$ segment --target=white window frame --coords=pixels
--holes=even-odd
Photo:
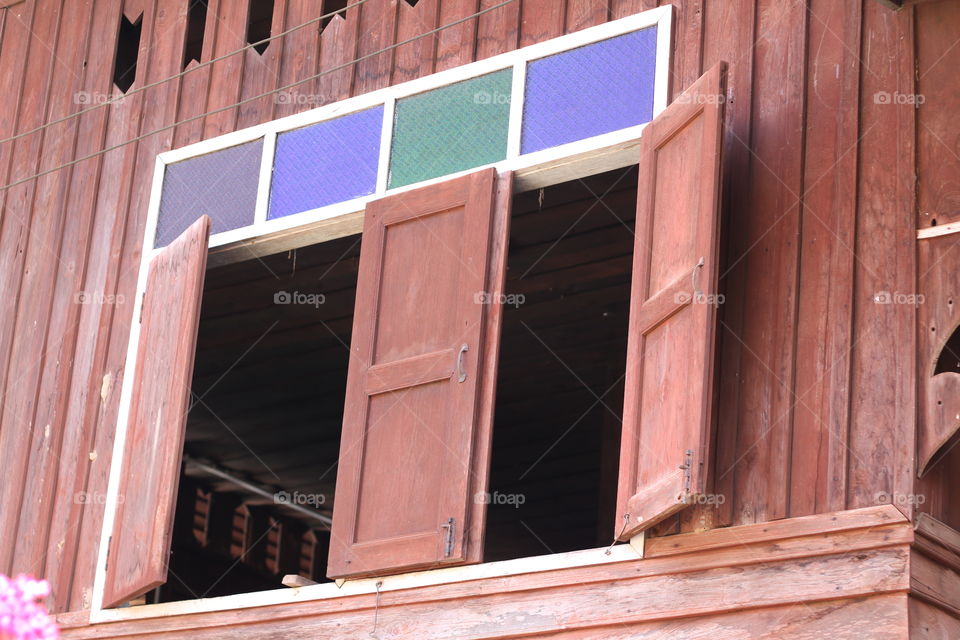
[[[670,4],[560,37],[356,97],[161,153],[156,160],[132,318],[139,319],[150,261],[160,249],[153,250],[166,165],[263,138],[264,144],[253,225],[211,235],[208,268],[360,233],[365,205],[374,199],[435,184],[491,166],[500,172],[513,171],[518,193],[637,164],[643,124],[523,155],[520,150],[524,84],[528,62],[652,26],[658,28],[653,101],[653,118],[665,109],[669,98],[673,8]],[[379,580],[381,591],[571,567],[620,562],[642,557],[643,533],[628,545],[448,568],[304,587],[272,590],[214,598],[113,609],[104,609],[107,551],[114,526],[141,325],[134,320],[130,332],[105,504],[90,613],[92,623],[211,611],[374,593]],[[388,190],[386,183],[393,131],[394,107],[398,99],[512,67],[513,81],[506,160]],[[277,134],[384,104],[377,187],[373,194],[268,221],[268,202]]]

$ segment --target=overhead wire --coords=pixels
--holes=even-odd
[[[506,0],[449,23],[388,46],[378,50],[276,89],[238,101],[232,104],[221,107],[181,120],[81,157],[1,186],[0,191],[5,191],[17,186],[91,159],[187,123],[244,105],[292,88],[359,63],[371,58],[468,21],[517,1],[518,0]]]
[[[183,77],[188,74],[219,62],[265,43],[284,37],[289,34],[326,19],[345,12],[349,9],[360,6],[370,0],[358,0],[353,3],[335,11],[319,16],[299,25],[290,28],[284,31],[245,46],[183,70],[169,77],[136,88],[98,103],[92,106],[51,121],[32,129],[1,140],[0,145],[31,135],[50,127],[121,101],[129,97],[143,92],[166,83]]]

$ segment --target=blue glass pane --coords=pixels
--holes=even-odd
[[[376,185],[384,106],[373,108],[278,135],[272,182],[268,218],[273,219],[310,210],[374,193]]]
[[[530,62],[527,71],[521,147],[522,153],[529,153],[644,123],[652,120],[656,57],[657,27],[651,27]]]
[[[167,166],[164,175],[157,229],[154,246],[162,247],[167,245],[202,215],[208,215],[212,221],[212,233],[220,233],[253,224],[263,144],[262,139],[256,141],[189,159]]]

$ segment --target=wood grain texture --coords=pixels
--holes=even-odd
[[[647,126],[641,142],[637,217],[620,462],[617,517],[613,533],[622,540],[653,525],[705,494],[710,469],[714,400],[714,359],[719,266],[720,188],[725,65],[720,62]]]
[[[851,402],[848,443],[850,449],[847,500],[848,507],[876,504],[878,494],[907,497],[913,492],[915,468],[917,340],[916,311],[912,304],[876,304],[876,297],[884,292],[912,292],[916,286],[916,240],[905,238],[908,233],[915,235],[915,180],[901,178],[914,175],[916,107],[909,104],[888,104],[874,97],[880,92],[911,94],[914,84],[913,52],[906,39],[914,31],[913,10],[890,12],[874,2],[864,5],[863,66],[870,71],[863,74],[859,149],[861,158],[887,157],[887,162],[862,162],[857,184],[860,195],[856,232],[855,302],[853,312],[853,330],[858,339],[851,366]],[[897,505],[909,515],[914,504],[902,500]],[[899,52],[894,56],[879,54],[881,47]]]
[[[960,503],[949,489],[960,480],[958,450],[914,484],[915,436],[918,376],[957,321],[953,306],[957,252],[949,236],[915,245],[915,230],[953,220],[957,190],[954,127],[957,9],[954,2],[925,2],[893,12],[876,2],[809,2],[807,6],[751,0],[676,1],[673,94],[719,60],[730,61],[724,154],[724,208],[728,217],[719,346],[720,394],[713,491],[726,499],[718,508],[694,508],[670,530],[685,531],[875,503],[878,493],[925,496],[923,509],[954,526],[960,526]],[[52,580],[58,609],[88,606],[103,505],[76,503],[77,493],[105,493],[136,270],[155,153],[234,128],[240,110],[233,108],[145,144],[130,144],[53,178],[0,191],[0,356],[4,414],[0,418],[0,455],[8,473],[0,490],[0,570],[11,570],[17,545],[35,559],[45,537],[44,573]],[[68,94],[75,86],[100,96],[110,94],[114,39],[122,3],[108,0],[61,8],[59,0],[36,0],[3,8],[0,47],[0,92],[11,97],[0,113],[0,138],[24,132],[77,108]],[[53,165],[52,157],[79,157],[212,108],[230,105],[254,85],[240,54],[150,92],[133,95],[69,124],[0,144],[0,177],[4,184]],[[255,122],[357,94],[370,86],[500,53],[593,22],[603,11],[577,2],[519,0],[436,38],[438,52],[432,59],[423,45],[419,62],[396,54],[371,82],[351,64],[300,87],[315,103],[278,105],[273,115],[250,108],[243,121]],[[288,84],[350,62],[373,46],[356,7],[318,31],[310,27],[284,38],[277,84]],[[163,79],[181,70],[183,3],[145,1],[139,81]],[[231,3],[211,1],[203,61],[243,45],[243,19]],[[439,25],[495,3],[491,0],[435,0]],[[872,302],[877,291],[918,292],[927,296],[920,310]],[[285,28],[318,16],[321,3],[286,0]],[[609,0],[608,18],[622,17],[659,4],[651,0]],[[103,298],[127,296],[121,305],[72,305],[70,288]],[[874,100],[878,92],[926,96],[922,105],[882,105]],[[380,47],[417,32],[418,21],[401,19]],[[61,246],[58,265],[37,249],[52,237]],[[432,9],[427,0],[413,8],[388,6],[404,19]],[[24,497],[35,491],[54,500],[44,508]],[[79,24],[89,24],[95,38],[78,38]],[[224,31],[223,19],[236,23],[233,35]],[[359,215],[340,226],[356,231]]]
[[[637,630],[649,638],[673,630],[686,630],[691,638],[730,629],[730,637],[755,637],[737,629],[768,632],[768,637],[815,637],[827,631],[832,637],[861,637],[867,620],[854,613],[864,607],[878,638],[905,638],[908,578],[907,551],[911,527],[903,522],[889,524],[866,511],[818,516],[819,531],[811,518],[792,532],[787,519],[776,540],[763,534],[764,524],[742,527],[741,536],[715,548],[685,554],[454,583],[392,590],[386,577],[379,599],[377,630],[380,637],[432,637],[493,638],[550,636],[589,638]],[[328,632],[357,635],[370,632],[377,595],[367,594],[219,612],[152,617],[87,627],[82,618],[64,618],[66,638],[104,637],[175,636],[215,637],[229,627],[231,635],[242,638],[278,637],[298,630],[318,637]],[[868,529],[847,529],[858,524]]]
[[[856,216],[856,193],[858,125],[858,92],[861,69],[858,55],[845,44],[859,40],[861,23],[860,1],[812,3],[809,40],[817,49],[808,48],[807,94],[814,97],[808,100],[805,133],[801,258],[798,295],[797,350],[805,356],[797,359],[796,368],[794,422],[791,447],[790,512],[794,516],[844,508],[847,476],[847,451],[845,445],[845,426],[848,422],[850,354],[854,338],[850,319],[853,305],[854,227]]]
[[[497,218],[509,215],[509,207],[494,208],[495,169],[488,169],[428,187],[374,201],[367,208],[357,288],[328,574],[333,577],[386,574],[419,568],[481,561],[483,544],[470,544],[469,534],[476,512],[486,505],[475,498],[473,486],[486,487],[487,457],[472,445],[490,441],[491,410],[478,420],[480,395],[496,372],[480,359],[488,352],[488,319],[482,296],[490,279],[503,282],[503,245],[496,248],[499,270],[488,273],[492,260],[491,231]]]
[[[186,417],[190,404],[190,390],[211,220],[204,215],[151,261],[142,310],[138,357],[134,380],[137,389],[131,402],[125,445],[123,481],[118,492],[116,520],[111,538],[104,599],[106,606],[116,606],[166,581],[169,548],[181,461]]]
[[[956,617],[945,611],[918,598],[911,597],[908,604],[909,618],[909,637],[913,640],[938,640],[944,638],[956,637],[960,636],[960,618]]]
[[[26,351],[27,345],[17,339],[16,329],[26,253],[35,212],[33,207],[34,183],[26,183],[4,191],[3,214],[0,225],[0,291],[10,292],[3,310],[3,321],[0,325],[0,395],[4,400],[0,415],[0,423],[6,425],[0,432],[0,451],[4,452],[3,468],[7,471],[8,479],[0,488],[0,554],[0,570],[10,573],[19,517],[19,507],[26,474],[30,440],[33,429],[29,417],[23,415],[24,395],[36,390],[17,384],[24,367],[36,367],[34,359],[39,354]],[[55,55],[49,44],[56,40],[60,2],[48,3],[41,7],[36,2],[25,5],[21,14],[15,18],[26,23],[26,31],[19,55],[24,75],[20,84],[22,96],[15,126],[18,130],[32,129],[44,122]],[[40,162],[39,156],[45,134],[41,131],[20,139],[9,145],[9,163],[5,178],[10,181],[33,174]],[[12,65],[7,72],[15,77],[16,73]],[[24,50],[29,53],[24,64],[22,55]],[[15,26],[13,38],[17,39]]]
[[[70,370],[60,365],[71,358],[73,343],[70,334],[78,313],[76,265],[83,257],[85,235],[89,224],[89,207],[84,207],[81,215],[57,215],[70,209],[74,197],[82,195],[72,191],[75,168],[42,177],[37,183],[38,195],[35,204],[39,211],[49,212],[42,225],[34,225],[35,233],[25,259],[40,266],[25,274],[24,288],[35,292],[40,299],[23,298],[28,304],[23,315],[34,349],[44,354],[37,366],[19,377],[20,384],[29,389],[39,388],[39,396],[25,409],[31,423],[42,427],[33,431],[28,468],[55,468],[60,461],[65,428],[61,420]],[[53,474],[27,474],[18,526],[39,534],[22,537],[17,541],[13,571],[34,574],[46,572],[47,539],[57,477]],[[90,38],[91,15],[82,4],[66,3],[61,17],[65,26],[59,33],[57,51],[87,50]],[[68,161],[75,155],[81,119],[72,119],[52,127],[45,141],[41,167],[48,168]],[[60,64],[54,67],[53,83],[67,90],[51,99],[49,115],[60,119],[83,108],[74,97],[84,88],[85,70],[78,74],[67,66]],[[55,344],[47,343],[49,335],[62,335],[66,338]]]

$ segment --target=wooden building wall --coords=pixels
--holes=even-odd
[[[912,293],[917,289],[916,198],[929,187],[922,172],[916,182],[917,161],[958,152],[958,142],[926,134],[954,115],[960,47],[949,48],[960,26],[960,6],[948,0],[927,2],[895,12],[875,0],[674,0],[676,20],[672,81],[676,93],[720,59],[731,63],[726,156],[727,263],[721,337],[716,492],[726,496],[719,510],[691,509],[661,531],[748,523],[868,505],[914,491],[913,437],[916,408],[917,312],[911,305],[875,304],[878,291]],[[42,130],[33,129],[83,109],[110,91],[118,15],[144,16],[136,88],[180,73],[188,0],[6,0],[0,7],[0,139],[31,132],[0,147],[0,197],[0,572],[30,572],[51,579],[59,609],[81,609],[89,603],[154,156],[161,151],[553,37],[655,6],[655,0],[516,0],[488,14],[345,67],[338,66],[502,1],[490,0],[368,0],[325,27],[303,29],[271,43],[262,56],[251,50]],[[246,2],[211,0],[203,61],[244,46]],[[320,14],[319,0],[277,0],[273,31],[290,28]],[[877,100],[878,93],[911,95],[929,74],[949,84],[919,108]],[[317,101],[245,100],[326,70],[334,70],[294,90]]]

